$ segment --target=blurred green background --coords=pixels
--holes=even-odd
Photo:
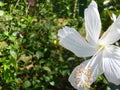
[[[77,30],[85,37],[84,18],[84,10],[89,4],[92,0],[0,0],[0,90],[75,90],[68,81],[69,76],[74,67],[80,64],[84,59],[76,57],[74,54],[59,45],[58,40],[58,35],[57,37],[58,30],[65,26],[73,27]],[[102,23],[102,31],[105,31],[120,13],[120,0],[96,0],[100,14]],[[119,88],[119,86],[115,86],[114,84],[107,82],[103,75],[98,78],[96,82],[93,83],[90,90],[115,90]]]

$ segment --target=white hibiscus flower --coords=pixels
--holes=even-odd
[[[113,45],[111,45],[120,39],[120,16],[118,17],[114,23],[110,26],[106,32],[105,31],[101,37],[100,36],[101,27],[101,23],[97,5],[95,1],[92,1],[88,7],[89,8],[85,9],[85,18],[86,36],[86,41],[74,28],[64,27],[64,28],[59,30],[58,35],[60,40],[59,42],[62,46],[71,51],[76,55],[79,57],[85,57],[92,56],[92,58],[91,59],[84,62],[75,68],[71,74],[69,78],[69,80],[72,86],[77,89],[80,90],[82,90],[84,86],[85,87],[89,87],[97,78],[97,77],[103,73],[104,73],[108,81],[118,85],[120,84],[120,47]],[[100,39],[98,38],[100,37]]]

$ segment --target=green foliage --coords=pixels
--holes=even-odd
[[[85,0],[83,3],[82,0],[35,0],[35,4],[32,6],[26,1],[28,0],[1,0],[0,3],[0,90],[9,90],[7,89],[14,90],[49,90],[62,90],[74,90],[71,86],[68,81],[68,77],[73,68],[83,61],[82,59],[78,58],[72,53],[64,49],[63,47],[59,46],[58,41],[57,33],[60,28],[66,25],[74,27],[78,30],[84,35],[85,35],[83,19],[84,11],[84,10],[90,2],[90,0]],[[117,0],[112,0],[108,3],[107,4],[103,4],[103,0],[99,1],[97,0],[103,24],[103,30],[107,30],[105,29],[113,22],[112,19],[112,15],[115,14],[116,16],[120,14],[119,5]],[[103,78],[96,80],[95,84],[93,84],[92,88],[98,90],[99,86],[102,86],[102,90],[107,88],[107,83]],[[111,4],[114,3],[113,5]]]

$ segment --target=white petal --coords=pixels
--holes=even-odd
[[[95,53],[96,49],[95,47],[89,45],[84,39],[74,28],[64,27],[64,28],[59,30],[58,35],[60,40],[59,44],[60,42],[60,46],[61,45],[67,49],[71,51],[79,57],[84,57],[93,55]]]
[[[76,90],[86,90],[82,87],[81,87]]]
[[[102,66],[103,68],[102,64],[103,66],[102,58],[103,60],[102,52],[100,52],[92,58],[91,59],[92,62],[90,66],[91,68],[91,73],[92,71],[91,76],[91,83],[92,83],[103,73],[103,69]]]
[[[108,81],[113,83],[117,85],[120,85],[120,47],[114,46],[109,46],[104,52],[103,58],[104,56],[103,61],[104,65],[103,63],[104,73]]]
[[[101,27],[101,23],[100,16],[98,10],[97,5],[95,1],[92,1],[88,7],[89,8],[85,9],[85,20],[86,32],[87,36],[86,37],[89,43],[93,44],[97,43],[98,40],[100,35]]]
[[[102,62],[102,53],[100,53],[98,54],[91,59],[86,61],[85,61],[76,67],[74,69],[71,74],[69,78],[69,81],[74,88],[78,89],[77,84],[75,82],[75,75],[74,77],[76,70],[80,69],[84,71],[88,69],[88,71],[89,69],[91,74],[90,77],[90,81],[89,81],[91,85],[99,76],[100,75],[103,73]],[[88,64],[88,68],[87,66]]]
[[[114,43],[120,39],[120,15],[117,19],[108,29],[102,36],[100,40],[104,43],[106,44],[110,44]]]
[[[76,85],[74,75],[77,69],[82,69],[82,67],[83,67],[87,64],[89,60],[85,61],[79,65],[75,67],[70,75],[68,80],[75,89],[78,89],[77,84]],[[83,87],[78,87],[81,88]]]

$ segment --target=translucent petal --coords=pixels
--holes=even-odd
[[[86,90],[82,87],[81,87],[76,90]]]
[[[101,30],[101,23],[100,16],[98,10],[97,5],[95,1],[92,1],[88,7],[89,8],[85,9],[85,20],[86,34],[87,34],[86,37],[89,43],[94,44],[96,44],[99,38]]]
[[[90,63],[91,71],[91,83],[93,83],[103,72],[103,67],[102,69],[103,65],[102,67],[103,63],[102,61],[103,59],[102,52],[99,52],[99,53],[91,58],[91,62],[93,63]]]
[[[89,71],[90,69],[90,76],[87,77],[90,77],[90,82],[89,80],[90,84],[91,85],[99,76],[100,75],[103,73],[102,62],[102,53],[98,53],[100,54],[95,55],[92,59],[85,61],[76,67],[74,69],[69,77],[69,81],[73,87],[77,89],[78,87],[76,83],[75,82],[75,76],[74,76],[76,72],[76,70],[79,70],[80,69],[84,71],[88,69]],[[85,77],[79,77],[84,79],[80,79],[83,80],[85,79],[86,81],[86,77],[84,78]]]
[[[100,40],[104,43],[107,44],[112,44],[119,40],[120,38],[120,15],[117,19],[108,29],[102,36]]]
[[[104,51],[103,58],[103,63],[104,73],[108,81],[113,83],[117,85],[119,85],[120,83],[120,47],[114,46],[111,46],[107,47],[108,48]]]
[[[74,75],[76,71],[76,70],[81,68],[82,70],[82,66],[83,67],[87,64],[89,60],[88,60],[86,61],[85,61],[79,65],[75,67],[70,75],[68,80],[75,89],[81,88],[83,87],[77,87],[77,83],[76,85]]]
[[[64,28],[59,30],[58,35],[60,40],[59,44],[60,42],[60,46],[61,45],[67,49],[71,51],[79,57],[83,57],[90,56],[94,54],[97,48],[98,47],[90,46],[84,39],[74,28],[64,27]]]

